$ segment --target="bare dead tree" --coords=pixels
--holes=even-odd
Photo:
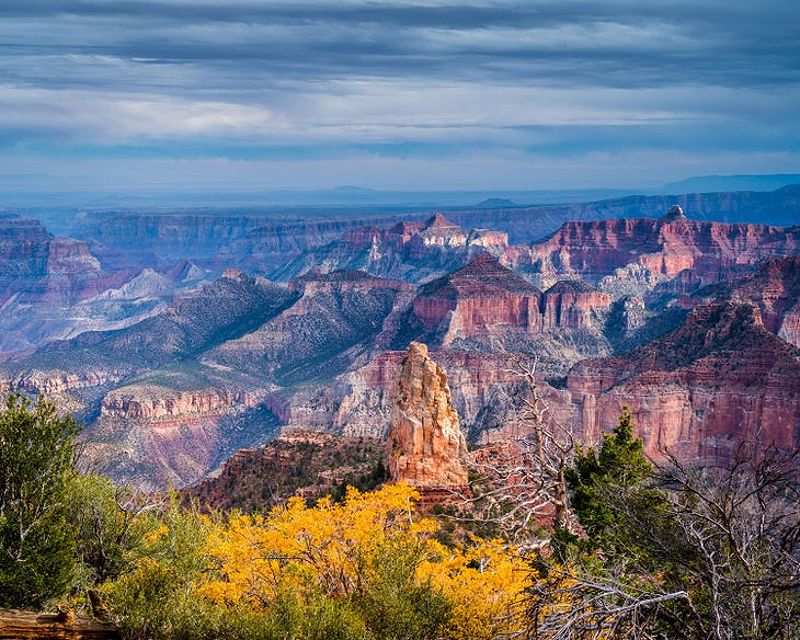
[[[571,428],[562,425],[550,415],[548,403],[541,395],[537,369],[540,363],[538,357],[527,358],[517,353],[508,353],[511,364],[509,373],[521,383],[521,395],[515,399],[508,397],[509,404],[517,403],[519,407],[505,426],[514,436],[495,446],[485,447],[475,452],[470,464],[471,478],[471,496],[461,496],[464,517],[485,523],[500,532],[524,551],[542,547],[547,544],[547,536],[541,536],[543,529],[552,527],[571,530],[576,523],[570,510],[566,472],[573,462],[576,444]]]
[[[674,459],[660,473],[677,529],[696,562],[686,568],[707,599],[710,623],[710,637],[720,640],[732,638],[796,638],[800,632],[800,452],[787,452],[772,448],[762,453],[744,445],[739,448],[730,467],[686,466]]]
[[[661,496],[660,507],[652,510],[652,501],[637,500],[637,491],[607,486],[600,495],[604,505],[619,516],[625,530],[614,532],[613,552],[598,551],[565,564],[542,563],[541,579],[535,581],[530,598],[530,636],[546,639],[668,638],[678,640],[791,639],[800,637],[800,454],[771,449],[754,456],[741,447],[731,466],[685,465],[674,459],[657,470],[653,481],[642,489]]]
[[[527,630],[528,637],[543,640],[608,640],[614,638],[630,640],[648,640],[665,639],[657,624],[659,617],[670,616],[677,623],[679,619],[669,607],[670,603],[680,602],[692,607],[688,592],[682,590],[664,591],[654,579],[634,585],[623,575],[596,575],[584,567],[563,568],[554,566],[549,568],[545,576],[533,583],[529,597],[531,622]]]

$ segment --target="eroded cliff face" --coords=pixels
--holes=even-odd
[[[681,272],[688,269],[705,284],[731,278],[752,269],[755,264],[767,257],[797,255],[800,251],[800,227],[785,228],[756,224],[732,224],[716,222],[701,222],[689,219],[681,212],[674,211],[658,219],[639,218],[568,222],[546,240],[526,247],[511,247],[503,256],[504,263],[537,276],[545,281],[564,276],[584,278],[598,284],[604,277],[615,276],[624,280],[632,278],[631,264],[644,269],[639,278],[644,286],[651,287],[663,281],[675,278]]]
[[[464,267],[446,276],[423,286],[413,302],[413,313],[426,330],[441,333],[443,346],[457,339],[480,338],[506,335],[510,331],[518,331],[526,334],[559,333],[565,330],[585,330],[600,333],[613,300],[610,295],[577,281],[559,282],[544,293],[514,272],[503,266],[491,254],[480,254]]]
[[[388,436],[387,449],[390,478],[396,482],[405,482],[423,489],[445,489],[467,486],[467,471],[464,463],[467,453],[465,438],[460,430],[458,416],[453,406],[445,373],[430,357],[424,344],[412,342],[402,362],[397,381],[397,392],[392,423]]]
[[[52,237],[38,221],[15,217],[0,218],[0,305],[11,298],[29,303],[53,303],[65,305],[74,303],[98,293],[123,281],[128,274],[109,274],[102,271],[99,261],[90,252],[85,242],[72,239]]]
[[[547,290],[543,296],[541,332],[556,331],[562,329],[573,329],[595,331],[601,330],[614,300],[611,295],[605,292],[597,290],[579,281],[562,281]]]
[[[727,297],[733,299],[748,301],[759,307],[765,328],[795,346],[800,347],[800,255],[786,258],[765,260],[754,276],[726,286],[710,287],[679,299],[678,303],[684,306],[691,307],[717,297]]]
[[[150,385],[129,385],[109,393],[102,401],[99,415],[81,436],[85,440],[82,462],[93,470],[104,473],[116,480],[127,482],[146,490],[161,490],[166,486],[183,487],[198,481],[229,455],[240,448],[264,441],[278,433],[278,419],[262,402],[264,391],[226,388],[222,387],[178,391],[168,388],[159,389]]]
[[[630,405],[638,429],[644,438],[646,452],[657,460],[668,453],[684,460],[729,461],[740,442],[750,442],[761,448],[772,445],[790,448],[800,446],[800,359],[795,348],[771,334],[763,325],[758,308],[748,303],[732,301],[720,304],[708,304],[695,308],[681,327],[623,356],[600,360],[592,359],[579,362],[568,375],[568,389],[581,413],[581,428],[585,439],[590,442],[598,440],[600,431],[612,427],[624,404]]]
[[[318,269],[324,272],[336,270],[361,270],[378,276],[415,282],[423,282],[464,265],[475,255],[487,251],[499,255],[508,245],[507,233],[480,229],[465,229],[453,223],[440,214],[436,214],[424,222],[400,222],[388,228],[369,226],[353,230],[340,239],[320,247],[311,249],[272,274],[275,279],[284,280],[296,277],[313,269]]]
[[[200,389],[182,392],[166,388],[154,388],[130,386],[114,391],[106,395],[101,404],[100,413],[101,418],[119,418],[148,420],[156,427],[171,426],[182,419],[201,418],[216,418],[237,407],[251,407],[257,405],[262,394],[238,389]]]

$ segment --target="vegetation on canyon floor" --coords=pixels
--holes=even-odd
[[[74,421],[59,418],[52,404],[10,396],[0,418],[0,606],[39,607],[61,602],[117,622],[127,638],[487,639],[492,638],[794,638],[800,629],[800,468],[797,455],[768,451],[749,457],[743,448],[730,468],[687,468],[676,461],[657,469],[646,459],[628,412],[596,448],[578,449],[566,473],[569,495],[567,526],[553,530],[542,524],[525,547],[510,543],[502,529],[472,528],[468,519],[417,508],[418,491],[406,484],[387,484],[366,493],[350,488],[343,497],[324,497],[310,504],[296,497],[263,513],[205,512],[174,494],[157,500],[75,471]]]

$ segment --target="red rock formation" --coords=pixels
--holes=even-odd
[[[447,342],[455,338],[484,334],[491,330],[510,326],[536,333],[542,325],[539,310],[541,293],[535,287],[513,272],[501,266],[497,260],[489,254],[481,254],[471,261],[467,266],[422,287],[413,304],[413,312],[426,329],[435,329],[447,322]]]
[[[543,297],[543,320],[541,324],[543,332],[561,329],[583,329],[596,330],[608,312],[613,302],[612,296],[604,292],[599,291],[579,281],[561,281],[546,291]]]
[[[752,302],[759,307],[765,326],[769,331],[800,348],[800,255],[788,258],[768,260],[763,263],[754,277],[732,287],[730,293],[731,297]]]
[[[739,443],[746,440],[762,448],[771,444],[786,447],[800,446],[800,360],[796,349],[769,333],[763,325],[758,309],[752,305],[734,301],[722,304],[700,306],[692,312],[684,325],[661,338],[636,349],[628,355],[601,360],[588,360],[578,363],[569,374],[568,388],[582,413],[582,430],[587,441],[597,440],[600,431],[614,425],[623,405],[630,405],[639,431],[643,435],[647,453],[657,459],[666,451],[683,459],[728,460]]]
[[[384,437],[392,422],[393,408],[396,400],[397,382],[405,352],[391,351],[380,354],[368,363],[342,377],[338,403],[329,397],[332,412],[323,418],[335,431],[354,436]],[[437,351],[433,354],[437,362],[447,373],[451,386],[451,396],[459,414],[465,424],[474,424],[486,407],[493,405],[500,409],[505,397],[505,388],[517,380],[510,354],[478,353],[460,350],[456,351]],[[290,424],[303,424],[293,414]]]
[[[459,426],[459,420],[452,403],[446,376],[441,368],[430,359],[426,345],[412,342],[402,363],[397,382],[397,392],[393,421],[388,436],[388,466],[391,479],[396,482],[406,482],[422,489],[443,489],[461,487],[467,485],[467,473],[464,461],[467,454],[465,440]]]
[[[493,335],[507,335],[511,329],[530,334],[552,333],[559,334],[566,330],[587,330],[599,332],[613,300],[609,294],[598,291],[578,281],[565,281],[556,284],[544,294],[520,276],[503,266],[491,254],[480,254],[466,266],[442,278],[423,286],[413,303],[413,313],[427,330],[439,330],[445,335],[441,344],[446,345],[457,338],[483,337]]]
[[[685,309],[691,309],[715,300],[735,299],[749,302],[757,306],[760,310],[764,325],[769,331],[796,346],[800,347],[800,256],[767,260],[760,264],[757,272],[752,276],[729,283],[722,283],[705,287],[687,287],[683,290],[675,287],[659,287],[653,291],[653,295],[662,294],[662,298],[671,301],[678,307]]]
[[[401,222],[389,228],[373,226],[364,227],[348,232],[342,239],[308,251],[272,274],[279,280],[290,279],[314,269],[325,271],[359,269],[375,275],[418,282],[426,280],[461,266],[475,254],[485,251],[501,253],[508,244],[507,233],[478,229],[464,229],[453,223],[439,213],[424,222]]]
[[[506,251],[503,262],[521,269],[553,277],[567,275],[596,281],[634,262],[647,269],[654,285],[659,279],[672,278],[688,268],[705,283],[715,282],[754,265],[764,258],[800,254],[800,227],[785,228],[756,224],[732,224],[689,220],[684,215],[668,215],[659,219],[639,218],[566,223],[550,237],[529,247],[513,247]]]

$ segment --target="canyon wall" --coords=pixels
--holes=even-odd
[[[638,432],[643,436],[647,454],[657,459],[669,454],[684,460],[730,461],[738,445],[745,440],[762,449],[770,445],[792,448],[800,445],[800,397],[798,383],[800,379],[800,360],[797,349],[769,333],[763,325],[758,308],[748,303],[732,301],[728,303],[703,305],[694,309],[683,325],[663,337],[636,349],[629,354],[606,359],[588,359],[577,364],[569,374],[567,387],[581,413],[581,428],[585,441],[597,441],[601,430],[612,427],[623,406],[630,405]]]

